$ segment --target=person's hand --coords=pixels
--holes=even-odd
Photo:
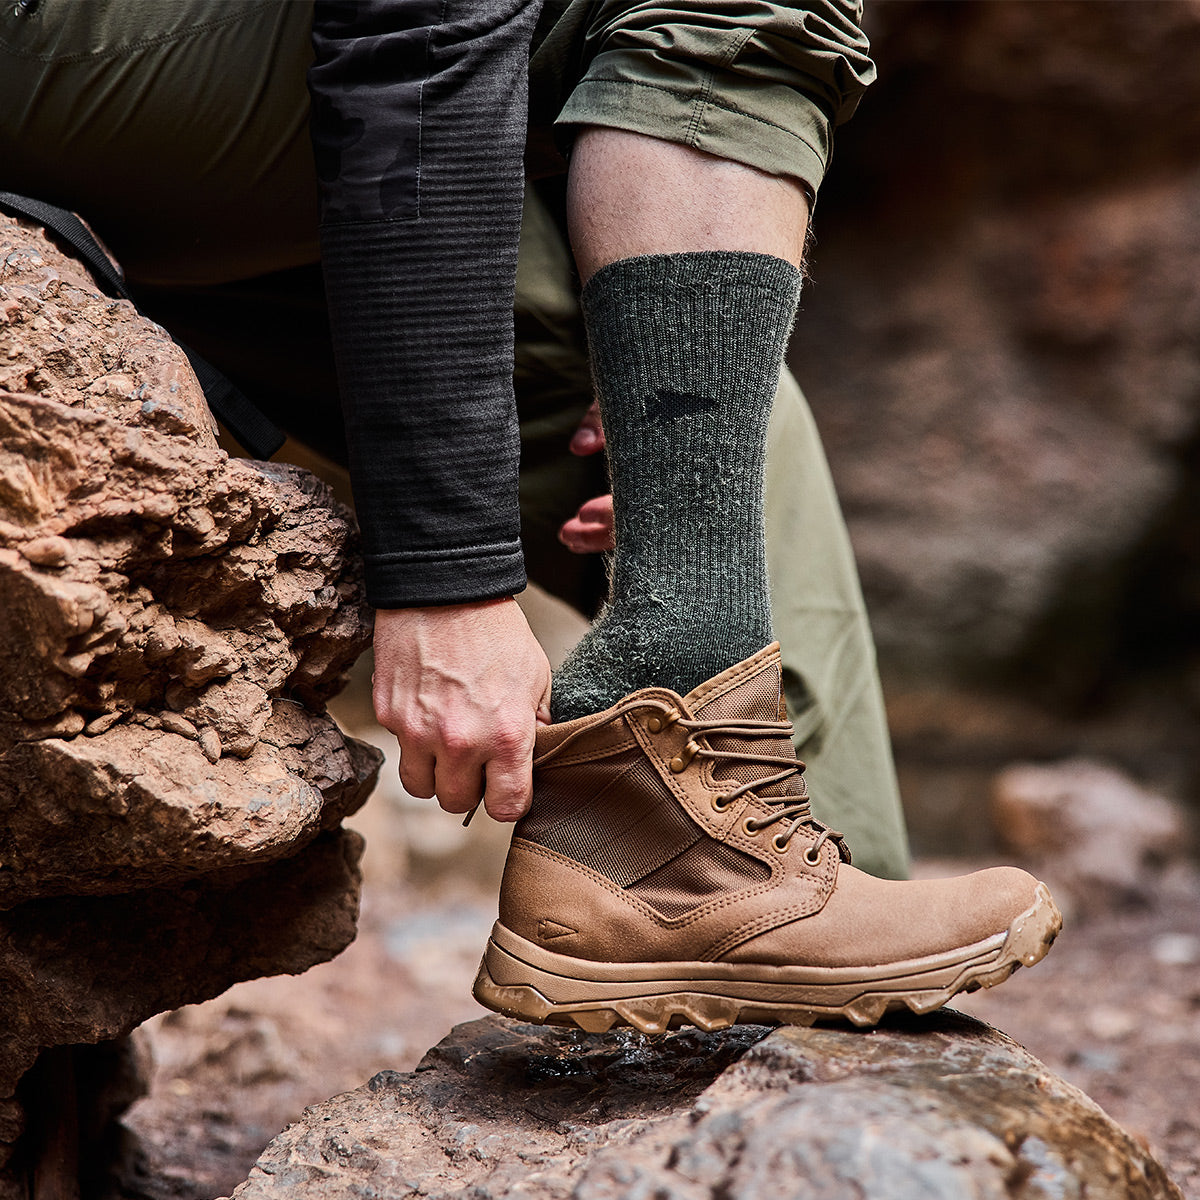
[[[379,611],[376,615],[373,696],[377,720],[397,737],[400,748],[400,779],[407,792],[422,799],[436,795],[443,810],[466,814],[482,801],[489,815],[499,821],[515,821],[528,810],[532,792],[532,758],[537,724],[550,722],[550,665],[514,599],[469,604]]]
[[[611,551],[615,548],[615,535],[612,496],[607,494],[592,499],[582,505],[575,516],[559,528],[559,539],[572,552],[581,554]],[[598,404],[594,402],[586,412],[569,445],[571,452],[580,456],[588,456],[602,451],[606,444]]]
[[[572,552],[580,554],[612,551],[615,547],[615,535],[612,494],[606,494],[587,501],[579,509],[576,515],[559,528],[559,540]]]
[[[584,415],[571,440],[569,447],[572,453],[581,456],[588,456],[598,453],[604,449],[606,442],[598,401],[594,401]]]

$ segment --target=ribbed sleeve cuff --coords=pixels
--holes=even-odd
[[[519,542],[501,545],[465,547],[461,549],[365,556],[365,570],[368,602],[377,608],[404,608],[475,602],[514,595],[525,589],[527,581],[523,556]]]

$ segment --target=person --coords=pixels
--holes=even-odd
[[[202,0],[83,4],[22,0],[0,39],[3,184],[82,210],[116,252],[145,307],[231,373],[288,429],[349,461],[375,618],[375,710],[399,741],[401,782],[450,811],[513,821],[529,812],[539,758],[538,804],[519,830],[477,995],[504,1012],[583,1023],[729,1022],[750,1015],[837,1013],[868,1022],[894,1003],[925,1004],[1039,958],[1058,928],[1052,901],[1029,877],[1011,871],[941,887],[876,880],[849,867],[844,839],[814,815],[787,732],[782,693],[790,677],[812,747],[837,742],[845,776],[882,782],[868,795],[823,774],[815,803],[852,822],[887,874],[903,874],[905,850],[861,601],[815,437],[807,433],[765,502],[766,440],[800,288],[808,217],[828,159],[832,126],[849,115],[873,73],[856,5],[848,0],[675,0],[357,0],[221,5]],[[556,678],[512,597],[524,587],[512,327],[526,159],[532,178],[568,171],[561,202],[582,287],[582,311],[611,476],[615,552],[606,607]],[[850,975],[853,994],[764,1005],[772,972],[789,963]],[[768,507],[833,531],[768,561],[764,530]],[[805,666],[787,675],[773,643],[770,572],[783,610],[798,592],[788,651]],[[582,548],[607,536],[606,502],[593,499],[562,530]],[[317,338],[327,307],[336,369],[309,370]],[[631,981],[655,955],[654,1002],[635,1013]],[[719,959],[734,988],[755,993],[743,1007],[697,963]],[[681,964],[705,977],[699,1000],[669,982]],[[542,880],[553,875],[576,907],[548,909]],[[334,392],[344,411],[344,443],[328,429]],[[607,964],[623,981],[617,991],[583,962]],[[884,962],[895,966],[886,986],[863,988]],[[308,73],[311,147],[298,82]],[[748,972],[725,960],[758,945]],[[563,1000],[552,979],[570,979],[580,998]],[[938,986],[916,987],[924,961]],[[807,422],[793,394],[789,425]],[[319,181],[319,214],[303,185]]]

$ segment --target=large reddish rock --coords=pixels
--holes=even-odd
[[[114,1043],[157,1012],[214,996],[238,980],[305,969],[338,954],[355,936],[361,842],[339,826],[370,794],[382,758],[378,751],[343,734],[324,708],[371,635],[352,517],[313,476],[295,467],[230,458],[217,444],[211,419],[182,353],[156,325],[98,292],[85,270],[30,226],[0,216],[0,612],[0,930],[0,1197],[71,1194],[82,1132],[96,1122],[82,1107],[113,1089],[76,1077],[86,1059],[67,1047]]]
[[[121,891],[168,882],[243,861],[286,855],[358,806],[378,762],[374,751],[343,737],[322,707],[369,638],[350,520],[320,484],[299,469],[230,459],[223,452],[37,397],[0,394],[0,603],[11,619],[0,658],[0,905],[62,892]]]
[[[382,1071],[361,1088],[313,1107],[270,1144],[233,1200],[323,1200],[350,1195],[514,1198],[746,1200],[803,1195],[830,1200],[866,1196],[890,1200],[1086,1196],[1095,1200],[1183,1200],[1160,1165],[1087,1098],[1002,1034],[970,1018],[945,1012],[870,1031],[743,1027],[713,1035],[691,1030],[650,1039],[629,1033],[589,1035],[522,1026],[493,1017],[457,1027],[411,1074]]]

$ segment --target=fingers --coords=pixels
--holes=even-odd
[[[584,503],[578,511],[579,518],[585,522],[603,525],[610,529],[613,525],[613,498],[611,494],[607,494],[590,499]]]
[[[613,550],[615,543],[610,532],[600,527],[586,525],[576,518],[566,523],[560,528],[559,535],[560,541],[572,552],[578,554],[588,554],[603,553]]]
[[[401,751],[399,767],[400,781],[406,792],[417,798],[428,799],[434,796],[436,789],[435,766],[433,757],[428,754],[422,754],[410,741],[410,749]]]
[[[605,436],[602,425],[598,401],[592,404],[586,412],[569,445],[570,451],[579,456],[587,456],[600,452],[605,446]]]
[[[482,799],[489,814],[499,821],[515,821],[528,810],[532,793],[532,756],[538,722],[548,722],[551,674],[548,662],[514,600],[424,609],[380,610],[376,613],[374,698],[377,720],[395,735],[400,749],[399,779],[409,794],[424,798],[436,795],[441,808],[458,815],[474,809]]]
[[[515,822],[528,811],[532,797],[532,760],[533,738],[531,729],[527,748],[512,749],[489,760],[486,766],[484,801],[485,809],[494,820],[502,822]]]
[[[436,797],[441,808],[450,813],[467,813],[483,801],[486,811],[494,820],[505,822],[518,820],[529,809],[532,793],[532,766],[533,726],[496,738],[491,748],[492,757],[481,759],[475,740],[450,750],[443,744],[437,756],[419,752],[410,739],[408,749],[402,750],[399,773],[402,785],[409,794],[419,798]],[[537,721],[549,721],[548,701],[538,707]]]
[[[611,494],[588,500],[579,510],[577,514],[560,528],[559,537],[565,546],[573,552],[582,554],[612,551],[615,547],[615,531],[612,500]]]
[[[485,767],[474,754],[453,756],[446,755],[437,759],[435,774],[435,794],[441,808],[447,812],[457,814],[466,813],[478,805],[484,793]]]
[[[510,734],[489,730],[486,737],[449,733],[397,734],[400,749],[399,778],[407,793],[421,799],[436,797],[441,808],[450,813],[465,814],[483,801],[487,812],[497,821],[515,821],[528,810],[532,793],[532,754],[536,722],[549,721],[548,702],[539,705],[534,721]]]

